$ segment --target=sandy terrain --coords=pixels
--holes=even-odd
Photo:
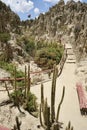
[[[39,120],[38,118],[35,118],[32,116],[26,111],[22,110],[22,109],[21,107],[22,112],[26,113],[24,114],[20,113],[16,107],[12,107],[11,109],[12,104],[6,105],[1,106],[1,104],[2,102],[7,100],[8,99],[7,92],[0,92],[0,126],[8,127],[9,129],[13,128],[14,124],[16,124],[15,121],[15,117],[18,116],[20,121],[22,122],[21,129],[22,130],[38,130],[37,125],[40,125]],[[42,130],[42,128],[39,129]]]
[[[68,45],[67,48],[71,48],[71,49],[68,49],[68,57],[64,66],[63,71],[59,78],[57,78],[56,95],[56,100],[55,109],[57,110],[58,103],[59,103],[62,92],[62,89],[64,85],[65,87],[65,96],[64,101],[61,108],[59,121],[63,122],[64,123],[63,128],[64,126],[63,130],[66,130],[64,129],[70,120],[74,128],[74,130],[86,130],[87,128],[87,117],[85,116],[81,116],[79,106],[78,98],[76,90],[76,82],[78,82],[78,79],[76,75],[75,76],[77,67],[75,62],[76,62],[71,46]],[[38,130],[37,125],[39,125],[39,119],[37,119],[33,117],[26,112],[25,111],[25,115],[20,114],[17,108],[14,108],[10,109],[10,105],[0,106],[0,124],[5,126],[9,128],[12,128],[15,122],[15,116],[17,115],[22,122],[21,128],[23,129],[21,130],[26,130],[30,129],[33,130]],[[50,105],[50,101],[51,85],[51,81],[44,83],[44,92],[46,98],[47,96],[49,105]],[[38,98],[37,100],[39,104],[40,102],[40,85],[36,85],[32,87],[31,90],[37,97]],[[0,103],[8,98],[6,92],[0,92]],[[43,128],[39,129],[41,130]]]

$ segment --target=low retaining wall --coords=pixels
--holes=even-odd
[[[79,101],[80,109],[82,115],[87,115],[87,101],[83,87],[81,83],[77,83],[76,86],[78,97]]]

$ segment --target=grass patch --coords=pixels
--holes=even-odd
[[[14,70],[15,66],[11,63],[3,62],[5,61],[0,61],[0,68],[1,68],[5,70],[11,74],[11,78],[15,77],[14,76]],[[16,71],[16,78],[20,78],[25,76],[23,72],[21,71]],[[22,87],[20,86],[24,86],[24,81],[17,81],[17,86]]]

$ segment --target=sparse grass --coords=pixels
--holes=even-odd
[[[11,74],[11,77],[14,77],[14,65],[12,63],[8,63],[3,61],[0,61],[0,68],[1,68],[7,71]],[[24,77],[24,73],[21,71],[17,71],[16,74],[16,78],[19,78]],[[24,85],[24,81],[17,81],[17,86],[23,86]]]

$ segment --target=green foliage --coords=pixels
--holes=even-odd
[[[14,67],[12,63],[8,63],[3,61],[0,61],[0,68],[1,68],[11,73],[11,75],[13,75],[13,71]]]
[[[14,65],[12,63],[8,63],[3,61],[0,61],[0,68],[1,68],[7,71],[11,74],[12,78],[14,75]],[[19,78],[24,77],[24,73],[23,72],[19,70],[19,71],[16,72],[16,78]],[[21,86],[19,87],[24,86],[24,81],[17,81],[17,86]]]
[[[21,90],[18,90],[14,91],[14,92],[10,94],[10,98],[12,102],[13,102],[15,106],[20,105],[22,105],[23,98],[22,91]]]
[[[13,50],[10,44],[8,42],[5,47],[5,49],[3,55],[3,60],[7,62],[10,62],[13,58]]]
[[[55,64],[58,64],[60,62],[63,52],[63,47],[58,45],[54,45],[53,47],[53,44],[49,44],[48,47],[40,49],[41,50],[37,50],[36,57],[35,56],[35,61],[40,67],[49,68],[47,69],[53,68],[54,63]]]
[[[35,50],[35,41],[31,38],[26,37],[28,36],[20,36],[22,37],[18,37],[17,40],[17,44],[25,49],[25,50],[30,56],[34,56]]]
[[[25,42],[25,49],[29,54],[30,56],[34,56],[35,48],[35,42],[31,40],[27,40],[27,39],[23,42]]]
[[[11,73],[12,77],[14,74],[14,65],[12,63],[8,63],[3,61],[0,61],[0,68],[1,68]],[[16,77],[18,78],[21,77],[19,78],[24,77],[24,73],[21,71],[17,71],[16,73]]]
[[[0,41],[4,43],[8,43],[6,42],[10,40],[10,34],[8,33],[0,33]]]
[[[20,105],[24,107],[24,109],[31,113],[32,112],[38,111],[37,110],[37,104],[36,99],[37,99],[35,95],[30,92],[28,93],[27,100],[26,100],[24,91],[22,89],[18,89],[20,90],[17,90],[10,94],[10,98],[12,102],[13,102],[15,106]],[[26,101],[27,101],[27,102],[26,103]]]
[[[37,110],[37,106],[36,99],[37,99],[35,95],[30,92],[28,94],[28,101],[27,105],[26,110],[30,112],[33,112]]]

